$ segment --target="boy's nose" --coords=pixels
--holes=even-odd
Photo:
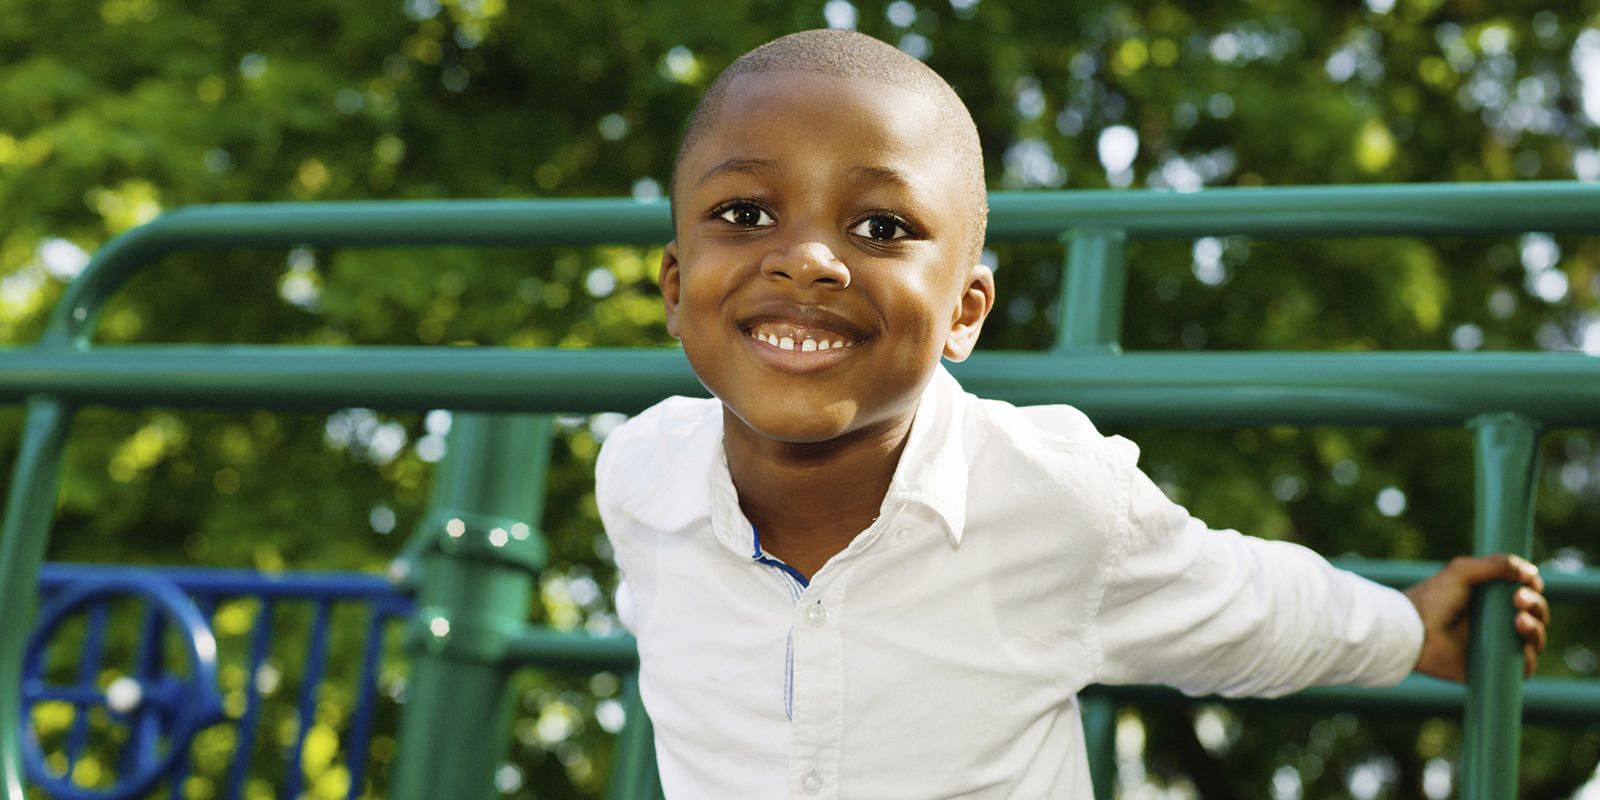
[[[769,253],[761,260],[762,275],[772,279],[785,279],[793,281],[804,288],[819,286],[842,289],[850,285],[850,272],[843,262],[838,259],[826,245],[820,242],[813,241],[798,244],[787,250]]]

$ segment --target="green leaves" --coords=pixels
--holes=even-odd
[[[223,3],[14,2],[0,18],[0,340],[29,344],[61,288],[41,249],[59,237],[89,252],[159,211],[196,203],[277,200],[628,195],[664,193],[681,125],[711,77],[740,53],[782,33],[824,24],[823,4],[745,0],[642,5],[585,0]],[[1125,180],[1134,188],[1600,177],[1592,132],[1574,48],[1586,18],[1521,0],[1488,7],[1407,0],[1338,6],[1301,0],[1191,4],[985,2],[853,5],[861,31],[918,49],[966,100],[981,130],[990,185],[1109,186],[1098,148],[1102,131],[1124,126],[1138,142]],[[54,558],[379,570],[421,513],[432,471],[422,414],[372,414],[371,423],[404,432],[388,457],[331,442],[328,416],[89,409],[75,426],[52,548]],[[1133,242],[1123,343],[1127,349],[1519,349],[1593,347],[1600,341],[1600,249],[1564,236],[1528,260],[1529,240],[1254,242],[1220,236],[1212,242]],[[156,341],[557,346],[669,346],[654,286],[658,248],[611,248],[233,251],[172,255],[132,282],[106,313],[101,342]],[[1214,524],[1308,543],[1329,554],[1441,558],[1466,549],[1471,465],[1460,432],[1252,429],[1237,431],[1137,431],[1148,471]],[[1235,743],[1203,755],[1246,797],[1292,773],[1310,798],[1345,792],[1350,771],[1377,758],[1397,764],[1391,797],[1419,796],[1424,763],[1455,756],[1452,728],[1441,723],[1319,724],[1252,712]],[[534,616],[603,626],[612,574],[592,504],[592,460],[603,425],[576,418],[561,426],[546,512],[555,584],[583,592],[547,591]],[[594,796],[609,739],[592,717],[602,691],[546,676],[527,677],[524,720],[553,715],[567,724],[521,723],[513,757],[541,797]],[[1061,250],[1045,243],[994,248],[1001,297],[982,342],[987,348],[1045,348],[1054,336]],[[1588,552],[1600,509],[1593,435],[1557,431],[1547,445],[1537,557]],[[1571,757],[1534,757],[1524,766],[1529,791],[1567,792],[1594,770],[1597,737],[1535,732]],[[1546,671],[1592,674],[1587,615],[1559,609]],[[1150,717],[1151,780],[1182,782],[1162,748],[1167,717]],[[0,461],[9,470],[16,415],[0,414]],[[373,509],[382,505],[395,535],[375,531]]]

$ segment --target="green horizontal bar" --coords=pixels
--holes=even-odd
[[[1326,687],[1311,689],[1277,699],[1249,698],[1189,697],[1169,687],[1141,685],[1121,686],[1096,685],[1086,690],[1085,695],[1109,697],[1120,703],[1215,702],[1311,710],[1364,710],[1415,714],[1460,715],[1465,698],[1465,685],[1414,674],[1392,688]],[[627,636],[595,636],[574,632],[531,630],[511,642],[507,659],[521,666],[541,666],[577,672],[631,669],[637,662],[634,640]],[[1566,723],[1600,722],[1600,680],[1565,678],[1535,678],[1524,685],[1524,717],[1531,721]]]
[[[561,631],[546,629],[530,629],[509,641],[506,656],[508,662],[515,666],[543,667],[584,674],[607,670],[628,671],[636,668],[638,662],[634,638],[626,635],[600,636],[573,631]]]
[[[1084,691],[1084,696],[1106,696],[1125,704],[1160,704],[1212,702],[1249,707],[1268,707],[1274,710],[1353,711],[1449,716],[1460,716],[1466,696],[1466,686],[1413,673],[1395,687],[1378,689],[1354,687],[1321,687],[1274,699],[1252,698],[1189,697],[1170,687],[1147,685],[1112,686],[1094,685]],[[1523,717],[1524,721],[1561,724],[1584,724],[1600,721],[1600,680],[1568,678],[1534,678],[1523,684]]]
[[[1335,566],[1348,570],[1381,584],[1399,588],[1412,585],[1437,573],[1444,565],[1439,562],[1411,561],[1385,561],[1349,558],[1330,560]],[[1545,582],[1545,595],[1550,601],[1566,602],[1600,601],[1600,569],[1582,568],[1569,571],[1543,570],[1541,575]]]
[[[1122,228],[1130,238],[1184,238],[1232,234],[1275,239],[1332,238],[1359,236],[1474,236],[1527,232],[1600,232],[1600,185],[1575,182],[1503,182],[1229,188],[1208,189],[1197,192],[1131,191],[996,192],[990,194],[990,238],[998,240],[1052,239],[1068,227]]]
[[[1066,354],[987,352],[950,368],[971,392],[1020,404],[1071,402],[1102,423],[1240,426],[1279,424],[1423,425],[1456,426],[1484,412],[1515,411],[1549,426],[1593,426],[1600,423],[1600,359],[1571,353],[1199,353]],[[290,408],[368,407],[532,412],[637,411],[671,394],[705,395],[679,350],[665,349],[524,350],[487,347],[315,347],[152,345],[75,350],[59,348],[0,349],[0,402],[46,392],[76,401],[131,406]]]
[[[1184,237],[1230,234],[1277,238],[1403,235],[1478,235],[1529,231],[1566,232],[1600,231],[1600,187],[1576,182],[1525,182],[1515,183],[1378,185],[1323,187],[1227,188],[1190,193],[1143,191],[1000,192],[990,194],[990,241],[1053,240],[1070,228],[1089,227],[1124,230],[1131,238]],[[404,201],[223,204],[175,209],[112,240],[96,252],[83,272],[68,288],[47,326],[46,341],[66,341],[90,331],[100,308],[131,274],[171,251],[246,247],[452,245],[500,246],[664,243],[673,235],[666,202],[618,198]]]

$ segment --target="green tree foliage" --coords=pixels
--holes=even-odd
[[[210,202],[664,194],[679,125],[709,80],[739,53],[785,32],[828,24],[856,26],[926,60],[966,98],[981,129],[992,188],[1203,188],[1213,186],[1599,178],[1600,41],[1591,0],[1555,8],[1524,0],[1368,0],[1365,5],[1288,0],[1071,4],[985,0],[628,3],[581,0],[310,0],[298,3],[14,0],[0,18],[0,341],[26,345],[89,251],[167,208]],[[379,571],[421,514],[447,417],[348,410],[292,414],[88,409],[76,420],[50,552],[54,559]],[[1589,239],[1532,235],[1508,239],[1269,242],[1226,237],[1133,247],[1124,344],[1128,349],[1439,350],[1600,350],[1600,249]],[[100,341],[453,344],[553,347],[668,345],[653,286],[657,249],[232,251],[174,255],[132,282],[105,316]],[[1213,525],[1305,542],[1327,554],[1439,559],[1467,549],[1471,488],[1469,444],[1463,431],[1261,427],[1232,430],[1137,430],[1147,471]],[[1124,712],[1119,737],[1126,794],[1222,797],[1444,797],[1460,744],[1454,722],[1156,708]],[[562,419],[544,524],[554,558],[531,616],[558,627],[608,627],[613,573],[592,504],[592,459],[614,416]],[[578,682],[525,676],[507,794],[542,798],[595,796],[604,777],[609,744],[601,722],[616,676]],[[1600,509],[1600,455],[1589,432],[1557,431],[1547,437],[1536,557],[1556,565],[1584,563]],[[1044,348],[1053,333],[1060,250],[1032,244],[994,248],[1002,296],[983,343],[990,348]],[[1524,737],[1523,797],[1568,797],[1595,772],[1600,733],[1536,727]],[[1593,613],[1561,608],[1543,674],[1594,675]],[[307,768],[316,796],[338,790],[327,732]],[[11,464],[19,414],[0,414],[0,463]],[[333,731],[350,698],[333,696],[318,716]],[[225,609],[229,625],[247,624],[251,608]],[[366,788],[384,794],[381,768]],[[292,629],[283,665],[294,670]]]

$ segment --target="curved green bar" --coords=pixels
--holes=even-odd
[[[42,396],[31,399],[0,528],[0,614],[13,623],[0,626],[0,790],[5,800],[24,800],[23,769],[20,755],[22,666],[24,649],[35,611],[38,565],[43,555],[55,509],[63,446],[70,422],[71,408],[56,398]]]

